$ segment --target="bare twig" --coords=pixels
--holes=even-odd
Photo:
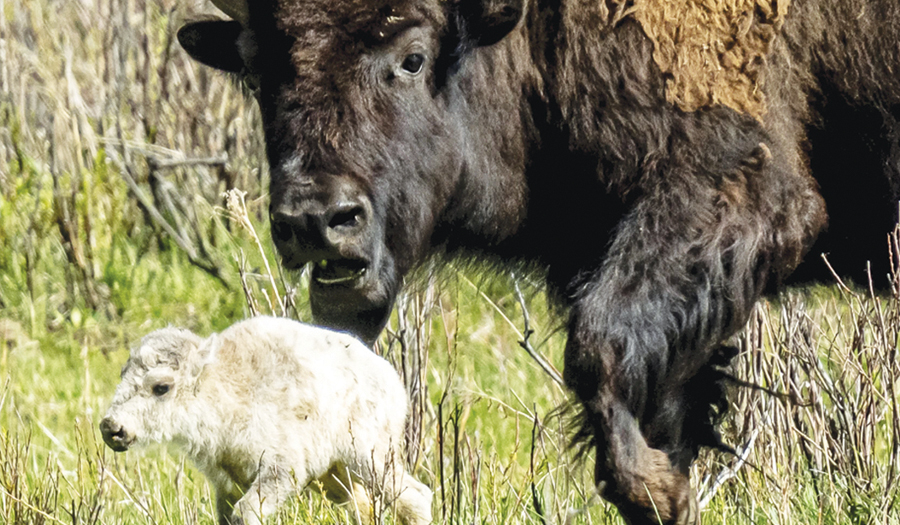
[[[57,157],[57,147],[52,119],[49,134],[51,138],[50,143],[50,170],[53,180],[53,205],[55,219],[65,253],[70,265],[77,270],[82,286],[86,303],[91,310],[99,311],[101,303],[92,269],[85,255],[84,243],[81,239],[75,205],[75,196],[78,184],[73,181],[73,189],[67,196],[62,188]]]
[[[147,153],[146,159],[151,170],[164,169],[169,169],[181,167],[202,166],[222,166],[227,163],[228,157],[226,153],[211,157],[186,158],[172,157],[164,157],[154,154]]]
[[[843,293],[852,293],[852,290],[846,285],[832,266],[829,261],[826,254],[822,252],[821,257],[825,263],[833,277],[834,277],[839,287]]]
[[[64,525],[69,525],[65,522],[64,522],[55,516],[49,514],[31,504],[23,499],[17,497],[11,493],[0,483],[0,490],[2,490],[7,497],[31,511],[39,515],[45,519]]]
[[[530,322],[530,316],[524,296],[520,288],[519,282],[515,275],[512,275],[516,296],[522,310],[524,322],[524,329],[520,336],[518,343],[538,364],[555,382],[561,386],[565,386],[562,378],[560,374],[531,344],[529,340],[534,331],[531,327]]]
[[[534,414],[532,428],[532,440],[530,453],[529,472],[532,501],[535,509],[535,513],[539,516],[540,522],[544,525],[547,523],[544,511],[535,482],[535,456],[538,440],[543,428],[537,414],[537,406],[533,404],[533,410]]]
[[[230,285],[222,277],[219,265],[209,260],[205,260],[198,254],[197,249],[190,240],[180,234],[175,229],[165,218],[152,201],[148,198],[132,176],[130,168],[124,160],[112,155],[109,157],[119,162],[121,175],[132,192],[147,212],[153,222],[163,229],[185,253],[191,263],[218,280],[226,289],[230,289]]]
[[[245,269],[246,261],[243,250],[240,250],[240,254],[238,260],[238,266],[240,278],[245,297],[248,307],[250,317],[254,317],[259,315],[259,306],[255,298],[247,280],[247,274]]]
[[[738,453],[732,466],[727,466],[719,472],[710,486],[699,495],[699,508],[702,509],[706,507],[715,495],[719,488],[727,481],[735,477],[746,461],[749,455],[752,450],[759,433],[759,428],[755,428],[751,433],[746,443],[737,450]],[[712,475],[709,473],[703,483],[704,486]]]
[[[517,279],[512,275],[517,298],[522,308],[523,314],[525,320],[524,333],[518,330],[516,326],[502,310],[498,305],[476,286],[473,282],[463,275],[461,275],[464,280],[477,291],[508,324],[516,334],[519,344],[551,378],[558,386],[565,387],[564,382],[559,372],[538,352],[533,347],[528,340],[533,333],[533,331],[530,326],[530,319],[524,298],[519,287]]]

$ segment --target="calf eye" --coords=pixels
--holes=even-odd
[[[160,397],[166,394],[170,390],[171,386],[169,384],[161,383],[153,386],[152,391],[155,396]]]
[[[407,56],[404,60],[401,66],[405,71],[412,74],[416,74],[420,72],[425,61],[425,57],[421,54],[417,53],[414,53]]]

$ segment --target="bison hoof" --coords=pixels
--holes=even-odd
[[[700,514],[696,496],[690,485],[689,478],[672,468],[667,456],[661,451],[648,448],[644,452],[643,472],[630,471],[630,475],[622,476],[622,472],[617,473],[616,479],[598,483],[598,493],[617,507],[625,520],[630,525],[700,525]]]
[[[691,492],[688,498],[668,506],[668,510],[656,506],[638,508],[635,506],[617,505],[627,525],[700,525],[700,513],[695,496]]]

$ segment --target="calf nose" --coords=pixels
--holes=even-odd
[[[338,251],[343,245],[354,240],[365,228],[370,216],[370,211],[365,202],[341,201],[326,207],[302,206],[281,206],[273,211],[270,218],[273,237],[278,244],[289,247],[299,256],[306,260],[326,258]]]
[[[127,450],[133,439],[126,431],[124,427],[109,417],[106,417],[100,422],[99,427],[105,443],[112,449],[117,452],[121,452]]]

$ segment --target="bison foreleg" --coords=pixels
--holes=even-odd
[[[585,414],[583,436],[594,441],[597,451],[596,479],[603,495],[618,507],[630,524],[696,524],[698,517],[688,478],[688,469],[700,446],[717,444],[711,407],[721,402],[722,388],[712,383],[705,389],[695,388],[698,378],[721,379],[715,372],[723,360],[717,358],[722,342],[740,328],[763,289],[768,270],[765,246],[766,219],[751,209],[732,206],[712,187],[678,188],[674,185],[638,203],[620,224],[600,269],[578,284],[570,316],[565,371],[566,382],[581,400]]]
[[[393,480],[387,488],[387,495],[396,513],[397,521],[403,525],[429,525],[432,521],[431,505],[432,501],[432,493],[430,489],[415,479],[410,473],[405,471],[401,460],[397,458],[392,468]]]
[[[234,507],[239,498],[233,497],[222,490],[217,489],[216,500],[217,521],[219,525],[238,525],[232,522],[232,516],[234,511]]]
[[[618,508],[630,525],[672,524],[685,525],[697,523],[698,515],[687,472],[674,466],[668,452],[679,452],[651,447],[641,430],[641,421],[635,410],[629,406],[628,391],[640,387],[626,384],[635,375],[621,352],[612,345],[593,347],[605,355],[598,357],[599,365],[606,370],[593,370],[603,381],[595,386],[593,396],[585,392],[585,375],[591,369],[587,366],[579,367],[569,355],[576,352],[577,343],[569,343],[567,350],[566,382],[581,395],[585,413],[586,436],[593,441],[597,452],[595,475],[599,493]]]
[[[693,525],[700,522],[695,496],[691,488],[688,475],[673,467],[668,455],[661,450],[650,447],[640,432],[633,415],[619,400],[598,398],[592,407],[606,413],[597,420],[608,426],[603,432],[604,438],[598,438],[598,444],[603,440],[602,451],[598,449],[598,460],[594,471],[600,495],[616,505],[628,523],[632,525],[656,525],[663,524]]]
[[[266,517],[274,514],[287,498],[306,486],[309,481],[308,476],[305,472],[295,472],[286,464],[280,464],[274,458],[267,460],[263,458],[256,478],[234,507],[234,512],[231,519],[231,525],[260,525]]]

